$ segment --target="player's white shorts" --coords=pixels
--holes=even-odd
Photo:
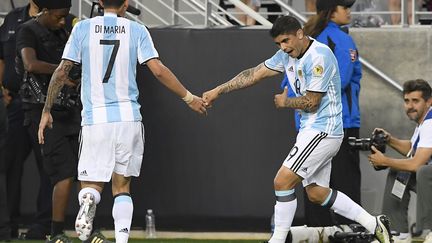
[[[315,183],[324,187],[328,187],[330,178],[331,166],[331,160],[337,153],[343,140],[343,136],[337,137],[328,137],[326,133],[314,131],[301,131],[297,136],[296,143],[283,163],[283,165],[291,170],[298,175],[303,178],[303,187]]]
[[[81,131],[80,146],[80,151],[78,167],[78,180],[83,181],[109,182],[113,172],[127,177],[132,176],[139,177],[143,157],[144,147],[144,128],[142,122],[118,122],[89,125],[83,126]]]

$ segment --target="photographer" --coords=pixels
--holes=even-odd
[[[424,242],[428,243],[432,242],[432,208],[432,164],[432,106],[431,87],[425,80],[418,79],[405,82],[403,86],[404,106],[407,115],[409,119],[416,122],[417,126],[411,139],[407,140],[398,139],[383,129],[377,128],[374,130],[379,130],[384,132],[387,144],[401,154],[407,157],[406,159],[398,159],[387,157],[373,146],[371,147],[373,154],[369,155],[369,160],[374,167],[381,166],[390,167],[384,194],[383,211],[388,216],[392,223],[392,227],[401,233],[399,236],[399,242],[411,242],[408,227],[407,213],[410,197],[410,191],[417,192],[417,228],[424,231],[427,235]]]
[[[37,138],[38,125],[47,90],[48,84],[52,74],[60,62],[62,53],[68,38],[69,33],[64,29],[71,5],[71,0],[60,1],[56,0],[34,0],[40,11],[36,18],[28,21],[20,26],[17,35],[17,71],[24,81],[20,91],[24,103],[25,117],[24,123],[30,135],[35,152],[42,151],[43,161],[43,168],[54,187],[52,198],[52,213],[51,236],[49,241],[69,242],[70,241],[63,233],[65,214],[70,192],[76,173],[78,154],[78,136],[80,129],[80,107],[75,105],[78,95],[78,89],[74,82],[68,82],[69,87],[66,87],[56,99],[56,107],[52,114],[58,121],[55,126],[46,133],[46,143],[39,148]]]
[[[10,218],[11,238],[18,238],[18,227],[22,222],[20,209],[21,201],[21,184],[24,166],[25,161],[31,152],[31,141],[27,132],[24,126],[24,112],[22,108],[22,103],[19,91],[21,82],[15,70],[16,44],[16,33],[19,26],[37,15],[39,9],[33,0],[29,0],[27,5],[22,7],[16,8],[7,14],[0,29],[0,82],[3,86],[3,93],[5,102],[7,106],[8,129],[6,137],[4,156],[5,183],[6,189],[8,208]],[[37,205],[35,218],[32,223],[28,228],[26,235],[26,239],[45,239],[45,235],[49,233],[49,226],[51,215],[51,204],[52,186],[42,169],[42,161],[39,148],[36,152],[36,165],[40,173],[39,190],[37,198]]]

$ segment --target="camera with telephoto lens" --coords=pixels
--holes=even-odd
[[[374,153],[371,148],[372,145],[378,150],[383,153],[385,153],[386,149],[386,145],[387,141],[386,140],[385,134],[384,132],[379,130],[375,130],[373,134],[370,138],[363,138],[349,137],[348,139],[348,143],[351,147],[352,149],[364,151],[370,151]],[[385,166],[374,166],[375,171],[376,170],[382,170],[388,168]]]

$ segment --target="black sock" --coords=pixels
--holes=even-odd
[[[51,228],[51,236],[53,237],[57,235],[62,234],[64,229],[64,222],[60,222],[52,221]]]

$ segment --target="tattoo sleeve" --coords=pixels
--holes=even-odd
[[[60,64],[59,66],[54,72],[50,81],[49,88],[48,86],[47,96],[43,110],[45,112],[50,112],[55,100],[68,78],[69,71],[72,69],[73,64],[71,61],[63,60]]]
[[[307,92],[307,94],[303,96],[299,97],[291,98],[286,99],[285,103],[285,107],[297,109],[300,109],[308,113],[310,113],[315,112],[318,108],[321,102],[322,95],[321,93],[313,92]]]
[[[245,88],[251,86],[255,84],[260,80],[258,79],[254,79],[254,74],[260,69],[265,67],[263,63],[262,63],[257,66],[253,68],[247,69],[239,73],[239,74],[229,81],[221,85],[220,86],[221,93],[228,93],[234,90]]]

